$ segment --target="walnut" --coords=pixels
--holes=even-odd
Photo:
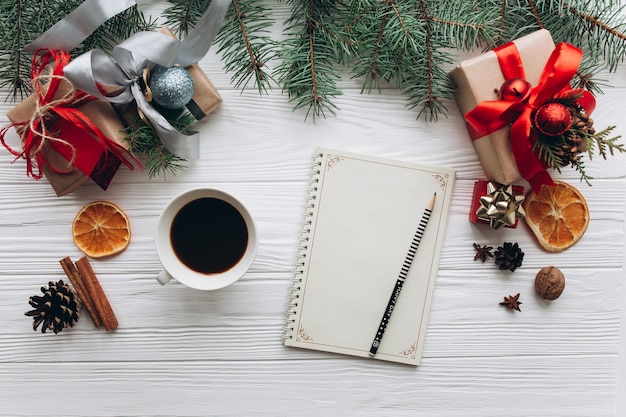
[[[535,290],[543,299],[554,300],[558,298],[563,292],[565,284],[565,279],[563,274],[557,267],[551,266],[542,268],[537,274],[535,281]]]

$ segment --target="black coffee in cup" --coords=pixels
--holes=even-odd
[[[175,254],[179,260],[192,270],[206,274],[212,274],[224,272],[238,263],[244,255],[248,242],[248,231],[245,220],[239,211],[226,201],[217,198],[203,197],[191,201],[182,207],[175,216],[170,228],[170,239]]]

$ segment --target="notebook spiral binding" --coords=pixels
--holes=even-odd
[[[309,240],[314,212],[316,203],[319,179],[321,172],[322,160],[324,156],[322,153],[316,153],[313,159],[309,186],[306,198],[304,216],[300,240],[298,248],[296,264],[294,269],[292,282],[289,293],[289,299],[286,310],[286,318],[282,334],[284,339],[292,339],[295,331],[295,317],[298,310],[301,291],[302,276],[306,267],[307,263]]]

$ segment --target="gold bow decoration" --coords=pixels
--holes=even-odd
[[[490,181],[487,185],[487,195],[480,196],[480,207],[475,211],[478,219],[488,222],[492,228],[497,230],[504,226],[513,226],[517,220],[522,218],[526,215],[522,205],[525,198],[523,193],[519,193],[514,190],[512,185],[505,185]]]

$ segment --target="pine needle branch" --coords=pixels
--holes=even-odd
[[[345,58],[349,51],[350,42],[342,27],[337,23],[346,9],[343,0],[290,0],[293,5],[291,17],[286,22],[287,40],[281,45],[279,57],[281,61],[277,70],[283,85],[283,90],[287,92],[294,110],[307,108],[305,119],[311,116],[314,122],[319,116],[326,117],[326,114],[334,115],[337,107],[331,100],[342,93],[337,83],[340,77],[336,68]]]
[[[584,163],[581,159],[576,161],[571,161],[571,165],[576,171],[580,173],[581,177],[580,179],[581,181],[585,181],[587,185],[591,186],[591,180],[594,178],[586,174]]]
[[[606,60],[607,68],[611,71],[615,71],[619,63],[623,62],[626,51],[626,34],[622,31],[625,26],[624,13],[626,6],[620,5],[617,9],[596,4],[591,10],[582,10],[574,5],[568,4],[573,2],[564,2],[563,7],[580,22],[579,25],[587,33],[586,42],[589,46],[585,49],[591,53],[599,53],[602,58]]]
[[[188,34],[194,26],[197,21],[208,7],[210,3],[210,0],[178,0],[173,2],[171,6],[167,7],[162,13],[167,26],[178,36],[182,37]]]
[[[168,172],[174,175],[186,168],[186,160],[173,154],[165,147],[153,128],[147,125],[138,115],[125,130],[126,138],[130,145],[131,153],[144,155],[146,158],[145,166],[151,179],[163,173],[164,178]],[[177,130],[181,132],[188,132],[189,126],[196,122],[194,117],[188,113],[184,113],[175,120],[170,120],[170,124]]]
[[[233,0],[231,9],[226,19],[226,23],[222,29],[217,39],[220,46],[218,51],[225,63],[225,71],[233,73],[231,81],[237,88],[246,89],[251,80],[260,94],[266,93],[277,82],[266,70],[268,62],[275,58],[276,44],[268,35],[269,29],[275,22],[270,17],[270,11],[268,7],[264,6],[257,0]]]
[[[539,139],[533,144],[533,150],[536,154],[538,158],[546,163],[550,167],[560,172],[560,168],[565,165],[562,157],[561,150],[562,139],[559,140],[546,141]]]
[[[79,0],[68,0],[60,2],[52,2],[48,0],[3,0],[0,4],[0,26],[4,30],[0,32],[0,87],[10,89],[8,98],[14,101],[25,96],[31,92],[30,79],[30,69],[32,54],[24,52],[24,48],[41,34],[76,8],[83,1]],[[97,48],[108,50],[114,45],[136,31],[152,28],[154,23],[147,22],[135,6],[110,19],[85,40],[82,45],[71,51],[74,56],[86,50]]]

